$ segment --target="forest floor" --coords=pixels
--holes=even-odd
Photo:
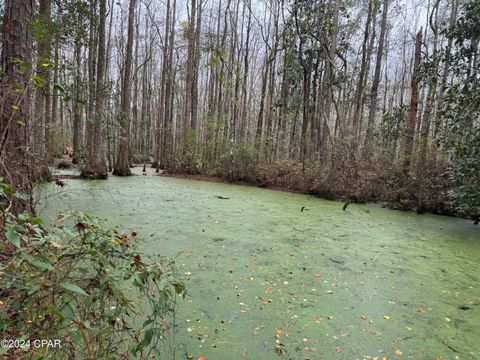
[[[480,262],[480,234],[471,221],[450,217],[394,211],[371,205],[352,204],[343,212],[341,203],[319,199],[312,196],[228,184],[155,176],[154,169],[147,169],[147,174],[142,176],[141,168],[135,168],[136,177],[112,177],[105,181],[66,180],[63,189],[51,183],[39,186],[37,190],[38,204],[42,217],[53,218],[66,209],[84,211],[100,218],[106,225],[137,231],[143,239],[142,250],[147,253],[174,256],[187,280],[188,297],[179,304],[177,340],[179,359],[187,352],[211,360],[230,359],[273,360],[284,354],[285,359],[402,359],[479,359],[478,331],[480,324]]]

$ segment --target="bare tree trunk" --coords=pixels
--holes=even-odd
[[[166,103],[165,98],[165,90],[167,79],[168,64],[170,47],[169,43],[170,39],[169,35],[170,27],[171,1],[167,0],[166,16],[164,38],[162,70],[160,82],[160,88],[159,95],[160,93],[156,133],[156,148],[154,164],[156,169],[156,173],[159,173],[161,159],[162,147],[165,147],[165,141],[162,145],[162,141],[165,137],[161,134],[166,132],[166,112],[165,107]]]
[[[48,162],[52,154],[51,122],[51,104],[52,100],[51,95],[50,65],[51,49],[51,36],[50,32],[51,14],[51,0],[39,0],[40,5],[39,10],[42,21],[47,29],[47,32],[43,40],[39,43],[40,51],[40,67],[42,63],[49,66],[44,66],[43,76],[45,84],[43,90],[45,100],[44,119],[45,126],[44,131],[46,161]]]
[[[408,172],[411,162],[411,158],[413,151],[415,132],[417,121],[418,98],[419,96],[418,90],[419,82],[419,76],[421,56],[422,34],[422,28],[416,35],[415,47],[414,66],[411,81],[411,98],[407,122],[404,137],[404,151],[403,168],[405,173]]]
[[[441,81],[437,104],[437,114],[435,119],[434,130],[434,136],[437,135],[441,125],[441,118],[439,114],[444,104],[445,90],[447,84],[447,80],[449,73],[449,63],[448,58],[450,55],[453,43],[453,37],[449,37],[447,41],[445,52],[448,60],[444,62],[444,68],[443,68]],[[456,20],[457,16],[458,0],[452,0],[452,7],[449,20],[449,29],[453,29],[455,25]]]
[[[184,109],[184,121],[182,127],[182,135],[184,144],[182,145],[186,146],[186,144],[188,129],[196,127],[196,119],[193,119],[193,101],[192,97],[194,84],[195,50],[196,41],[197,1],[195,0],[191,0],[191,7],[189,16],[189,20],[187,32],[187,43],[188,41],[187,50],[186,77],[185,86]]]
[[[106,179],[108,176],[108,170],[105,161],[102,146],[102,133],[105,109],[105,100],[106,94],[105,83],[106,57],[106,47],[105,42],[106,34],[106,0],[100,0],[98,35],[98,52],[97,57],[95,102],[94,115],[94,121],[91,125],[90,139],[89,144],[92,147],[87,151],[88,155],[88,164],[82,172],[82,176],[94,179]]]
[[[87,72],[88,74],[88,103],[86,120],[85,125],[85,144],[84,148],[86,153],[86,161],[90,163],[93,158],[94,147],[93,143],[94,139],[94,124],[95,118],[96,88],[95,77],[96,79],[97,45],[97,39],[96,35],[97,31],[97,0],[90,0],[90,23],[88,47]]]
[[[244,59],[243,79],[242,84],[241,118],[242,124],[240,127],[240,131],[239,138],[242,142],[245,140],[247,128],[247,84],[249,72],[249,51],[250,43],[251,21],[252,14],[251,11],[251,0],[247,0],[246,4],[248,13],[245,44]]]
[[[384,0],[383,5],[381,25],[381,29],[377,51],[376,62],[373,81],[372,84],[370,96],[370,105],[368,117],[365,141],[364,146],[365,153],[368,154],[369,152],[370,143],[372,140],[372,135],[375,121],[375,117],[377,108],[378,94],[378,88],[380,83],[381,77],[381,68],[383,55],[387,24],[388,6],[388,0]]]
[[[364,94],[364,83],[367,71],[368,51],[368,40],[370,36],[370,29],[372,22],[374,18],[374,13],[376,10],[376,5],[373,4],[374,0],[369,0],[367,20],[366,21],[364,37],[362,45],[362,57],[360,73],[358,77],[357,82],[354,112],[352,122],[352,132],[354,136],[358,136],[360,132],[360,124],[361,112],[363,104]]]
[[[55,39],[54,50],[54,58],[53,65],[54,63],[53,80],[54,85],[59,83],[59,69],[60,65],[59,63],[60,59],[59,54],[59,42],[58,37]],[[52,92],[51,120],[51,124],[56,127],[58,120],[58,116],[59,100],[54,88]],[[51,133],[49,129],[50,144],[51,148],[49,153],[52,154],[58,150],[58,138],[52,138],[50,135]],[[60,124],[59,128],[61,133],[59,135],[62,140],[64,137],[64,127]],[[61,144],[62,149],[66,145]]]
[[[175,33],[176,5],[176,0],[173,0],[172,10],[172,14],[169,29],[169,43],[167,63],[166,74],[165,94],[165,98],[159,100],[165,103],[164,107],[163,132],[163,144],[161,160],[167,165],[169,165],[172,157],[174,140],[173,125],[173,117],[174,113],[173,108],[174,86],[175,76],[173,73],[173,61],[174,49]]]
[[[435,100],[435,96],[437,92],[436,80],[434,79],[430,81],[422,120],[422,124],[420,136],[420,140],[419,169],[424,173],[427,159],[428,140],[431,126],[431,117]],[[432,61],[436,65],[438,64],[437,57],[437,51],[438,31],[437,27],[439,6],[440,0],[436,0],[435,4],[434,4],[430,18],[430,25],[434,34],[433,39]]]
[[[116,162],[114,168],[113,175],[124,176],[128,176],[132,175],[130,168],[129,157],[130,118],[131,102],[131,86],[132,64],[133,36],[134,38],[134,22],[135,16],[136,0],[130,0],[129,4],[128,21],[127,46],[125,52],[125,61],[124,72],[122,81],[121,102],[120,122],[121,126],[120,142],[119,142]]]
[[[28,194],[28,199],[14,197],[10,210],[15,214],[34,211],[31,198],[32,188],[27,147],[27,128],[30,124],[30,112],[29,87],[28,83],[31,75],[32,51],[33,44],[30,29],[33,19],[34,0],[6,0],[2,32],[1,72],[0,93],[0,175],[4,178],[4,182],[12,184],[16,191]],[[21,69],[26,66],[26,71]]]

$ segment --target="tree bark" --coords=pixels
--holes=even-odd
[[[33,19],[34,0],[6,0],[4,18],[2,30],[1,76],[0,89],[0,174],[4,182],[12,184],[16,191],[28,194],[28,199],[13,198],[10,210],[15,214],[26,212],[33,212],[32,191],[27,144],[27,128],[30,124],[29,80],[31,75],[32,51],[33,43],[30,29]]]
[[[129,155],[130,120],[129,122],[131,106],[131,86],[132,64],[132,55],[134,31],[134,22],[135,16],[136,0],[130,0],[129,4],[128,21],[127,46],[125,52],[125,64],[122,82],[121,103],[120,119],[121,128],[120,141],[118,147],[117,157],[113,172],[113,175],[124,176],[128,176],[132,175],[130,168]]]
[[[403,169],[406,174],[408,172],[411,162],[411,158],[413,151],[415,132],[417,121],[417,115],[419,91],[418,89],[419,85],[419,76],[421,57],[422,33],[422,28],[416,35],[415,47],[414,64],[411,82],[411,97],[407,122],[404,137],[404,150]]]
[[[381,68],[383,55],[387,24],[388,6],[388,0],[384,0],[383,5],[380,35],[379,40],[377,51],[375,68],[373,81],[372,84],[370,96],[370,105],[368,117],[365,141],[364,146],[364,150],[366,154],[368,154],[374,126],[377,107],[378,95],[378,90],[381,78]]]
[[[100,0],[98,32],[98,46],[96,74],[95,99],[94,118],[91,128],[88,153],[88,164],[82,172],[83,177],[94,179],[106,179],[108,176],[108,170],[105,161],[102,146],[102,132],[105,109],[105,99],[106,95],[105,82],[106,58],[106,0]]]

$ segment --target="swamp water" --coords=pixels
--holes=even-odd
[[[402,359],[480,359],[480,228],[468,220],[387,210],[375,205],[351,205],[343,212],[341,203],[298,194],[241,186],[152,176],[148,175],[125,178],[111,177],[106,181],[65,180],[66,186],[58,189],[53,183],[42,185],[37,191],[42,217],[55,218],[60,211],[73,210],[83,211],[100,218],[105,226],[137,231],[143,239],[142,252],[178,256],[177,263],[189,279],[186,283],[189,296],[180,301],[176,339],[178,359],[185,359],[185,353],[192,353],[195,359],[203,355],[207,360],[332,359]]]

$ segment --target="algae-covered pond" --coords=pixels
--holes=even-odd
[[[419,215],[383,209],[376,205],[351,205],[343,212],[341,203],[323,200],[309,196],[243,186],[159,177],[150,175],[125,178],[112,177],[105,181],[65,180],[66,186],[60,189],[53,184],[44,185],[38,190],[43,217],[54,217],[64,210],[80,210],[99,217],[107,225],[138,231],[144,240],[143,252],[177,255],[182,271],[190,277],[187,286],[190,296],[180,303],[177,335],[178,359],[183,359],[185,352],[211,360],[260,359],[401,359],[480,359],[480,228],[467,220],[429,215]],[[276,348],[276,339],[284,344],[282,356]]]

